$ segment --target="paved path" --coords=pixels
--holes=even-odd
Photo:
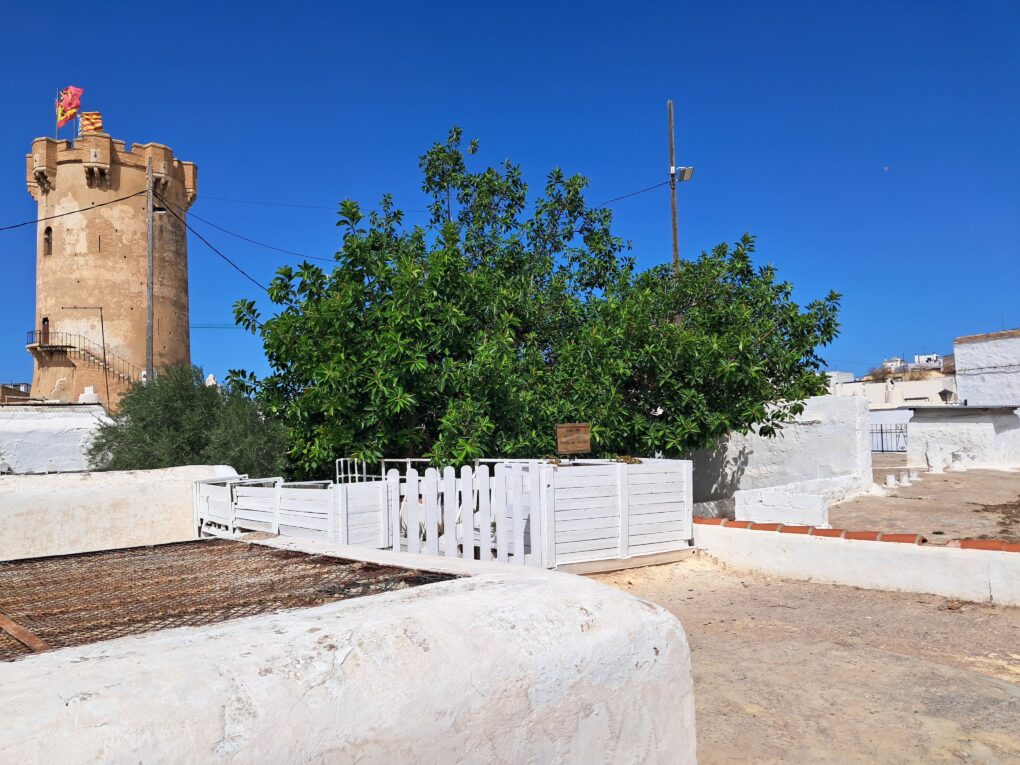
[[[683,622],[692,644],[700,763],[863,763],[1020,762],[1020,609],[960,603],[933,596],[880,592],[775,579],[728,570],[701,556],[680,563],[601,575],[595,578],[667,607]]]
[[[919,481],[910,486],[883,490],[886,496],[864,496],[831,506],[829,512],[829,524],[836,528],[890,532],[919,533],[938,543],[939,539],[992,537],[1020,542],[1020,471],[972,470],[939,474],[922,473]]]

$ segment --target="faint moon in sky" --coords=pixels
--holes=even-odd
[[[883,165],[883,171],[885,172],[889,172],[889,166],[887,165]]]

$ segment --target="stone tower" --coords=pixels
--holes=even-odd
[[[103,133],[88,133],[73,141],[37,138],[27,159],[27,188],[38,204],[38,223],[35,327],[27,341],[35,363],[32,385],[32,398],[74,402],[90,386],[105,405],[115,404],[132,383],[141,379],[148,362],[148,283],[147,164],[151,158],[153,179],[152,360],[155,371],[174,365],[190,363],[188,276],[185,226],[171,211],[184,218],[197,193],[197,169],[194,164],[177,160],[169,147],[152,143],[125,148],[125,144]]]

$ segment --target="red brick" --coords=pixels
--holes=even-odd
[[[878,541],[881,532],[873,531],[847,531],[844,536],[845,539],[868,541]]]
[[[882,534],[880,541],[913,544],[923,544],[927,542],[926,538],[918,534],[904,534]]]
[[[1016,552],[1020,553],[1020,543],[1013,543],[1005,542],[1002,549],[1007,552]]]
[[[753,523],[750,528],[753,530],[768,531],[779,531],[783,525],[779,523]]]
[[[722,525],[723,521],[723,518],[711,518],[694,516],[693,521],[695,524],[712,525]]]
[[[785,526],[785,525],[780,529],[780,533],[801,534],[811,534],[814,527],[803,525],[795,525]]]
[[[736,528],[747,529],[751,527],[752,523],[749,521],[745,521],[727,520],[723,525],[728,528]]]
[[[844,529],[824,529],[815,527],[809,533],[814,536],[840,538],[846,533]]]
[[[960,547],[964,549],[972,549],[992,551],[999,551],[1003,549],[1005,542],[1001,540],[969,539],[960,540]]]

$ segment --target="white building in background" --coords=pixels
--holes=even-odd
[[[954,340],[954,351],[956,359],[956,376],[960,401],[979,406],[1020,406],[1020,328],[997,332],[959,337]]]

